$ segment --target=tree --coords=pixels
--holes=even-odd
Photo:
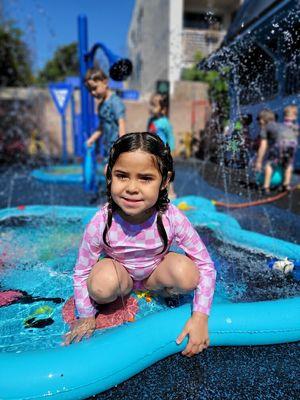
[[[194,55],[195,64],[191,68],[187,68],[183,69],[181,78],[182,80],[197,81],[205,82],[210,86],[208,91],[211,102],[213,102],[216,108],[219,112],[220,121],[222,126],[224,121],[228,119],[229,113],[228,80],[228,76],[229,72],[228,68],[224,67],[221,71],[217,71],[211,70],[209,71],[199,70],[197,66],[203,58],[203,54],[199,51]]]
[[[73,76],[79,74],[79,66],[77,50],[77,42],[72,43],[58,48],[54,54],[53,59],[49,60],[43,69],[39,72],[37,80],[40,83],[45,83],[64,80],[68,76]]]
[[[26,44],[22,39],[23,32],[14,26],[14,22],[10,21],[0,25],[0,57],[1,61],[0,66],[0,86],[3,87],[12,86],[14,87],[27,86],[33,83],[33,77],[30,65],[30,53]]]
[[[205,158],[209,156],[211,160],[218,160],[223,153],[220,151],[222,144],[223,137],[222,133],[228,121],[229,115],[229,96],[228,92],[229,68],[225,67],[218,71],[210,70],[200,70],[198,67],[199,62],[204,58],[201,52],[197,52],[194,57],[195,63],[191,68],[183,69],[182,74],[182,79],[185,80],[200,81],[209,84],[208,93],[212,105],[211,116],[210,120],[207,123],[204,132],[199,143],[198,154],[199,158]]]

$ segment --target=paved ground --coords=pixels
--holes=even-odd
[[[254,201],[264,199],[271,198],[275,196],[279,193],[276,189],[272,190],[269,196],[262,195],[260,189],[256,186],[251,178],[249,170],[243,169],[235,169],[223,168],[213,163],[209,162],[205,163],[197,161],[194,161],[195,164],[199,164],[199,171],[201,171],[202,178],[210,184],[222,189],[226,186],[228,192],[232,194],[237,194],[242,197],[249,198],[250,196],[250,201]],[[299,187],[280,199],[273,202],[272,204],[277,207],[288,210],[296,214],[300,214],[300,187]],[[300,184],[300,171],[293,174],[292,184],[295,186]]]
[[[246,347],[218,347],[210,348],[202,354],[189,359],[177,354],[159,362],[125,382],[110,390],[94,397],[98,400],[223,400],[296,400],[300,398],[299,369],[300,343],[278,345]],[[212,199],[234,203],[256,200],[262,197],[251,185],[245,186],[248,179],[244,170],[224,170],[219,165],[195,161],[177,161],[175,187],[178,195],[197,194]],[[71,185],[48,185],[36,181],[30,177],[30,170],[26,167],[11,166],[10,168],[1,166],[0,171],[0,208],[22,205],[39,204],[64,205],[90,205],[91,196],[83,192],[82,187]],[[220,209],[233,215],[245,229],[255,230],[273,236],[300,243],[300,190],[295,190],[289,195],[271,205],[251,207],[244,209]],[[295,175],[293,179],[295,183],[300,181],[300,175]],[[101,364],[101,354],[95,355]]]

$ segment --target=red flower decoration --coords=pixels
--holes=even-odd
[[[138,310],[138,304],[137,300],[133,297],[126,296],[128,297],[123,298],[123,303],[121,298],[119,298],[115,301],[109,304],[99,306],[100,308],[100,312],[96,319],[96,329],[100,329],[117,326],[122,324],[125,322],[133,322],[136,314]],[[74,297],[71,297],[65,304],[62,311],[63,319],[67,323],[71,326],[75,323],[76,319],[75,314],[75,310]]]
[[[25,295],[21,292],[16,290],[6,290],[8,291],[4,291],[0,292],[0,307],[5,306],[7,306],[13,303],[19,299],[20,298],[24,296]]]

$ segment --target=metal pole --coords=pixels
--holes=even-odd
[[[76,132],[76,127],[75,118],[76,120],[75,105],[74,94],[72,94],[71,97],[71,107],[72,125],[72,129],[73,147],[73,151],[75,156],[79,155],[78,154],[78,140],[77,136],[78,132]]]
[[[80,77],[80,81],[81,103],[81,117],[82,121],[81,125],[82,145],[91,134],[89,120],[89,94],[87,88],[85,87],[84,80],[88,68],[85,56],[88,52],[88,47],[87,24],[87,17],[84,15],[79,15],[78,20],[78,49],[79,55]]]
[[[65,114],[62,114],[61,120],[62,124],[62,162],[65,166],[67,163],[67,149],[66,142],[67,144],[66,127],[66,119]]]
[[[78,49],[79,55],[80,77],[81,105],[81,141],[82,149],[85,159],[83,165],[84,172],[84,177],[87,176],[86,166],[87,152],[84,145],[87,139],[92,134],[91,112],[93,112],[92,100],[84,83],[84,79],[87,71],[90,66],[90,62],[89,57],[85,57],[88,53],[88,36],[87,19],[86,15],[79,15],[78,20]],[[84,187],[86,191],[94,191],[97,189],[95,183],[96,178],[94,173],[96,165],[95,155],[93,153],[92,158],[92,170],[91,172],[93,175],[92,179],[84,182]]]

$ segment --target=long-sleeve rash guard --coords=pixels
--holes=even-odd
[[[147,221],[141,224],[131,224],[125,221],[116,211],[113,215],[112,223],[107,235],[108,247],[103,241],[103,233],[107,218],[107,205],[103,206],[94,216],[86,228],[80,247],[74,275],[74,292],[76,308],[79,316],[83,318],[95,315],[96,311],[95,304],[89,296],[87,285],[87,279],[94,264],[98,261],[100,254],[104,254],[122,264],[134,281],[141,281],[149,276],[160,263],[174,241],[198,267],[200,275],[198,284],[194,292],[193,305],[193,311],[199,311],[208,315],[210,310],[215,285],[216,273],[213,263],[204,244],[188,219],[176,206],[169,204],[168,208],[161,218],[163,222],[168,238],[168,248],[161,254],[163,242],[159,234],[156,221],[157,217],[156,211]]]

